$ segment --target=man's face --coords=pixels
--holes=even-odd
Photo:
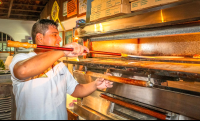
[[[49,29],[48,29],[43,37],[43,44],[49,46],[55,46],[59,47],[60,46],[61,38],[59,35],[58,28],[57,30],[56,26],[49,26]]]

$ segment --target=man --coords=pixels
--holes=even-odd
[[[41,120],[48,120],[46,119],[55,120],[67,120],[66,103],[66,92],[74,97],[84,97],[89,95],[97,89],[112,88],[112,83],[106,80],[102,79],[98,79],[91,83],[83,85],[77,83],[77,82],[70,73],[67,68],[63,63],[59,63],[56,61],[62,57],[72,57],[82,55],[84,50],[89,51],[86,47],[79,45],[76,43],[72,43],[63,46],[69,48],[74,48],[73,52],[49,50],[40,49],[36,49],[28,54],[19,54],[14,57],[9,67],[12,75],[13,86],[13,90],[15,97],[17,109],[16,118],[20,120],[32,119]],[[61,39],[57,28],[58,26],[54,21],[43,19],[35,23],[32,29],[32,34],[33,42],[39,45],[55,46],[59,46]]]

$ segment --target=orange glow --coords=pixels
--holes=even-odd
[[[34,1],[38,4],[40,4],[40,1],[38,0]]]
[[[164,20],[163,11],[161,9],[161,16],[162,22],[166,22]]]
[[[100,31],[103,32],[103,26],[100,22]]]
[[[2,0],[0,0],[0,5],[3,4]]]
[[[97,32],[97,25],[95,23],[94,28],[95,26],[95,32]]]
[[[75,36],[75,40],[78,40],[80,38],[76,37]]]
[[[91,45],[89,46],[93,48],[90,50],[97,51],[103,51],[107,52],[120,53],[124,53],[132,55],[137,53],[137,39],[127,39],[125,40],[119,40],[103,41],[98,41],[92,42],[90,43]],[[92,54],[93,57],[100,57],[107,56],[109,55],[104,55]]]
[[[100,22],[100,24],[95,24],[94,27],[94,31],[97,32],[103,32],[104,30],[103,31],[103,26]]]

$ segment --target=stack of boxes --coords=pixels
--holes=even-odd
[[[94,21],[102,18],[105,18],[118,15],[121,14],[127,13],[131,13],[131,6],[129,2],[129,0],[95,0],[93,1],[91,6],[92,6],[91,10],[90,21]]]
[[[118,15],[127,13],[131,13],[131,11],[135,11],[140,10],[147,8],[149,8],[157,6],[171,3],[176,2],[181,0],[94,0],[91,4],[91,10],[90,21],[95,21],[103,18],[105,19],[109,17],[112,17]]]
[[[167,4],[174,2],[180,1],[178,0],[130,0],[131,4],[131,11],[135,11],[143,9],[157,6]]]

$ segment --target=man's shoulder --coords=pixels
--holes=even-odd
[[[37,54],[34,52],[30,52],[28,53],[19,53],[14,56],[33,56]]]
[[[32,57],[36,55],[35,53],[18,53],[20,54],[16,54],[13,58],[11,64],[11,65],[14,64],[14,65],[19,61],[25,60]]]
[[[15,55],[13,59],[20,58],[26,58],[31,57],[36,55],[36,53],[32,52],[28,53],[20,53]]]

